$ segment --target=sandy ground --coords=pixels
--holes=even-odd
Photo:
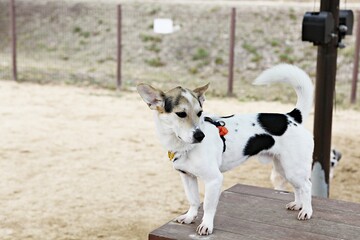
[[[151,113],[136,93],[118,93],[110,91],[88,88],[78,88],[66,86],[44,86],[0,81],[0,177],[0,239],[146,239],[148,232],[186,210],[187,205],[178,174],[174,171],[156,137]],[[360,113],[349,110],[336,110],[334,118],[334,145],[344,154],[331,185],[331,198],[360,202],[359,172],[360,166]],[[246,103],[231,99],[208,99],[205,105],[205,111],[227,114],[235,112],[272,111],[279,112],[291,110],[293,105],[260,102]],[[225,176],[224,190],[236,183],[240,183],[271,187],[269,180],[270,165],[263,165],[255,161],[249,161]],[[310,129],[312,125],[311,120],[307,122]]]

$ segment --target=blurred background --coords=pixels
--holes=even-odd
[[[279,86],[264,90],[257,89],[255,94],[250,84],[260,71],[280,62],[296,64],[315,77],[316,49],[310,42],[301,42],[301,29],[302,17],[306,11],[316,11],[319,7],[319,1],[294,3],[286,1],[279,2],[275,1],[265,3],[260,1],[249,2],[243,1],[153,1],[149,2],[125,1],[121,2],[111,1],[36,1],[16,0],[18,80],[42,83],[64,83],[80,85],[95,85],[112,89],[116,88],[117,42],[117,4],[122,3],[122,57],[121,61],[123,89],[133,89],[138,82],[148,82],[169,88],[179,84],[186,84],[191,88],[205,81],[212,82],[212,95],[221,96],[226,95],[228,73],[231,7],[236,7],[236,25],[234,75],[234,92],[240,100],[276,100],[287,101],[293,97],[293,93],[278,96]],[[347,103],[349,98],[355,45],[355,33],[345,39],[347,47],[339,51],[336,102],[341,105]],[[11,79],[11,51],[9,41],[9,1],[0,0],[0,78]],[[157,17],[171,19],[176,30],[169,34],[154,34],[154,21]],[[350,7],[353,1],[341,2],[342,9]]]
[[[13,80],[10,22],[10,0],[0,0],[0,235],[0,239],[146,239],[149,232],[186,211],[188,206],[178,174],[167,159],[167,149],[163,149],[157,138],[151,112],[135,91],[137,83],[146,82],[164,90],[180,85],[191,88],[211,82],[204,107],[205,111],[225,115],[236,113],[292,111],[296,100],[295,92],[289,87],[280,84],[267,87],[253,86],[252,82],[264,69],[283,62],[294,64],[305,70],[315,82],[317,48],[310,43],[301,41],[301,29],[303,16],[306,11],[318,11],[320,1],[173,0],[124,1],[108,0],[15,0],[17,49],[17,81]],[[354,9],[355,17],[353,35],[347,36],[344,41],[346,48],[339,50],[332,137],[333,147],[342,153],[342,158],[335,170],[330,185],[330,198],[360,203],[360,148],[360,103],[350,104],[350,95],[355,48],[357,10],[360,10],[360,3],[354,0],[340,1],[340,9]],[[271,164],[263,165],[256,161],[249,161],[225,175],[223,190],[239,183],[272,188],[270,179]],[[236,8],[235,24],[233,95],[228,97],[230,30],[232,8]],[[173,32],[166,34],[154,33],[155,19],[171,19]],[[121,3],[121,62],[117,58],[118,28],[118,7]],[[121,90],[117,91],[117,64],[121,65]],[[305,126],[313,132],[313,111]],[[205,191],[200,184],[201,197]]]

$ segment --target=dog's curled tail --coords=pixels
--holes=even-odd
[[[313,85],[311,80],[307,73],[306,73],[301,69],[293,65],[287,64],[279,64],[262,72],[255,80],[254,83],[256,85],[261,85],[273,83],[278,82],[282,82],[289,83],[295,90],[298,98],[295,109],[289,113],[297,122],[302,123],[306,119],[310,112],[312,107],[313,101]],[[298,110],[301,114],[299,115]]]

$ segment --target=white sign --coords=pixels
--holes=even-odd
[[[170,19],[161,18],[157,19],[154,19],[154,25],[153,23],[154,28],[154,32],[156,33],[163,34],[169,34],[174,32],[175,30],[173,25],[173,21]]]

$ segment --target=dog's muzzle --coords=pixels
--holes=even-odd
[[[205,135],[202,131],[198,129],[198,130],[195,131],[193,136],[194,140],[194,143],[199,143],[204,139]]]

